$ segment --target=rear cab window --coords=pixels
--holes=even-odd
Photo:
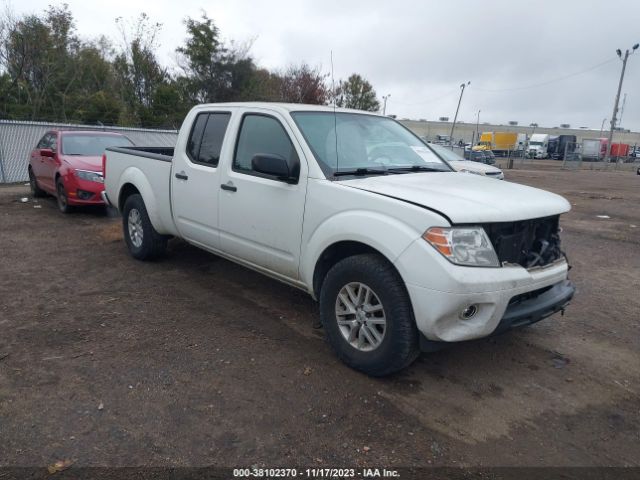
[[[221,150],[224,139],[231,115],[229,112],[204,112],[198,114],[195,120],[187,142],[186,152],[191,162],[202,165],[212,167],[217,167],[219,162]]]

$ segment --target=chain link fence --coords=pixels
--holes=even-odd
[[[86,125],[22,121],[0,120],[0,183],[11,183],[27,181],[28,177],[27,169],[31,151],[46,132],[53,129],[76,130],[96,130],[120,133],[128,137],[135,145],[140,146],[174,147],[177,139],[178,130],[160,130],[119,127],[98,127],[94,125]]]

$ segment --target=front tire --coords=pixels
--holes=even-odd
[[[73,212],[73,207],[69,205],[67,193],[63,182],[62,178],[58,177],[56,181],[56,190],[57,196],[56,194],[58,208],[62,213],[67,214]]]
[[[327,340],[339,358],[348,366],[372,376],[385,376],[403,369],[414,361],[419,353],[418,343],[419,337],[409,297],[403,281],[393,266],[385,258],[375,254],[363,254],[349,257],[339,262],[330,269],[322,285],[320,296],[320,314]]]
[[[167,237],[158,233],[154,228],[149,218],[142,196],[138,194],[134,194],[127,198],[124,205],[122,218],[124,238],[130,253],[133,257],[139,260],[150,260],[158,258],[164,254],[167,244]]]

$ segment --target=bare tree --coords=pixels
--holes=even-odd
[[[298,65],[292,65],[281,75],[280,94],[280,100],[293,103],[320,104],[326,104],[330,97],[330,93],[326,81],[329,74],[323,74],[319,67],[313,68],[305,63]]]

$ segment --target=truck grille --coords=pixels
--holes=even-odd
[[[526,268],[542,267],[554,262],[563,256],[561,249],[559,231],[559,215],[549,217],[513,222],[504,222],[484,224],[483,226],[491,241],[501,264],[509,263],[521,265]]]

